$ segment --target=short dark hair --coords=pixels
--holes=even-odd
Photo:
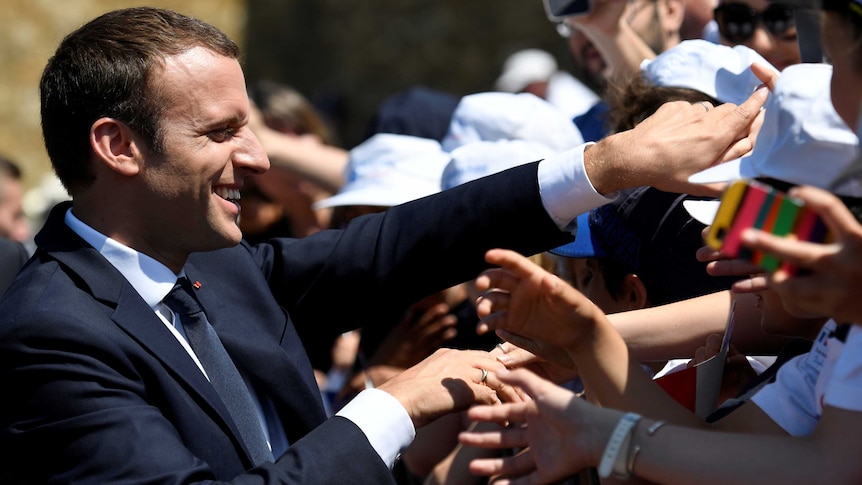
[[[692,103],[705,101],[715,105],[722,104],[718,100],[706,94],[696,90],[686,88],[654,85],[639,74],[617,80],[608,84],[606,95],[609,106],[608,124],[613,132],[625,131],[633,128],[642,121],[653,114],[665,103],[673,101],[686,101]]]
[[[95,176],[89,164],[90,155],[89,132],[94,122],[101,117],[110,117],[126,123],[143,137],[150,149],[158,153],[163,150],[159,119],[164,103],[152,82],[151,71],[167,57],[180,54],[194,47],[204,47],[220,55],[239,59],[239,48],[227,35],[213,26],[170,10],[144,7],[114,10],[96,18],[65,37],[43,72],[40,84],[42,130],[47,151],[57,176],[71,194],[90,185]]]

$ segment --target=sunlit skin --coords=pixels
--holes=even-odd
[[[623,16],[635,33],[644,40],[647,45],[654,49],[663,50],[664,42],[660,20],[657,16],[658,1],[654,0],[636,0],[628,3]],[[573,61],[584,70],[585,75],[589,76],[596,83],[600,84],[607,74],[608,66],[601,54],[593,45],[585,34],[580,31],[575,27],[571,27],[572,32],[567,41]],[[575,25],[570,22],[570,26]]]
[[[755,30],[751,38],[741,44],[754,50],[780,71],[790,65],[800,63],[801,59],[798,43],[795,33],[795,27],[789,31],[786,39],[774,37],[768,32],[761,22]],[[744,3],[759,12],[764,11],[771,3],[767,0],[721,0],[719,4],[732,3]],[[720,35],[720,40],[722,44],[731,46],[735,45]]]
[[[825,318],[802,318],[793,315],[786,310],[779,294],[772,290],[767,289],[756,293],[757,297],[757,307],[762,313],[761,326],[765,332],[770,334],[804,338],[813,341],[826,320]]]
[[[860,49],[859,40],[854,38],[852,28],[837,18],[837,14],[833,12],[824,12],[822,20],[821,30],[823,47],[833,66],[833,72],[831,80],[831,91],[832,103],[841,118],[855,132],[862,96],[862,92],[859,88],[859,83],[862,78],[862,69],[856,61]]]
[[[22,242],[27,240],[31,234],[31,229],[22,208],[23,190],[23,186],[20,181],[9,177],[0,177],[0,212],[0,237],[2,237]]]
[[[76,204],[75,213],[91,226],[124,244],[156,259],[175,271],[179,271],[190,253],[219,249],[238,244],[242,236],[237,220],[240,211],[238,193],[246,176],[266,172],[270,163],[257,139],[247,125],[250,107],[242,71],[237,61],[198,47],[165,59],[162,68],[156,68],[154,75],[166,108],[160,120],[164,143],[164,154],[155,154],[135,135],[128,151],[132,155],[112,158],[112,171],[105,176],[116,177],[117,188],[105,187],[114,180],[96,181],[94,192],[113,194],[116,205],[107,217],[89,218],[86,203]],[[98,146],[101,138],[109,138],[124,128],[111,120],[99,119],[92,130]]]

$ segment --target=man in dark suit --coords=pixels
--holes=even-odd
[[[515,398],[492,373],[502,365],[485,352],[444,349],[374,389],[366,389],[331,419],[326,419],[310,366],[294,326],[316,325],[323,331],[344,331],[345,323],[389,311],[396,315],[423,296],[473,277],[483,266],[484,251],[497,245],[532,254],[571,239],[561,230],[580,212],[610,199],[604,196],[624,186],[659,181],[666,187],[684,187],[686,175],[714,162],[723,153],[732,158],[747,149],[745,133],[762,98],[739,110],[682,105],[658,113],[659,120],[634,133],[592,147],[585,159],[583,146],[552,161],[531,164],[378,214],[357,219],[342,231],[328,231],[300,240],[277,240],[254,247],[242,242],[236,219],[243,178],[266,170],[269,162],[248,125],[249,107],[237,46],[215,27],[166,10],[135,8],[106,13],[66,37],[44,71],[41,84],[42,124],[48,153],[73,202],[56,206],[36,240],[37,254],[0,302],[0,376],[6,390],[0,420],[0,483],[185,483],[217,480],[241,483],[388,483],[398,451],[410,442],[417,427],[473,404]],[[632,170],[626,152],[640,136],[663,138],[670,132],[687,135],[638,147],[638,157],[661,159],[648,170]],[[187,309],[176,305],[177,287],[185,290]]]

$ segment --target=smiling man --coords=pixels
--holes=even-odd
[[[240,483],[392,483],[391,466],[421,425],[474,404],[516,399],[511,387],[503,387],[494,373],[503,366],[486,352],[443,349],[376,388],[363,391],[334,416],[327,420],[312,369],[295,328],[306,325],[332,335],[350,330],[348,321],[394,321],[409,305],[434,292],[474,277],[485,265],[482,255],[491,247],[508,247],[530,255],[571,239],[562,229],[578,214],[612,199],[601,195],[656,180],[669,189],[725,154],[733,158],[748,150],[747,130],[765,96],[756,95],[740,109],[681,104],[659,111],[657,119],[584,150],[586,146],[353,221],[342,230],[321,232],[301,240],[277,239],[253,246],[243,242],[237,220],[243,179],[268,169],[268,159],[248,125],[250,108],[236,44],[216,28],[166,9],[134,8],[108,12],[66,36],[44,70],[40,87],[43,134],[52,166],[73,199],[55,207],[36,239],[37,252],[0,302],[0,372],[5,391],[0,421],[0,483],[181,483],[217,481]],[[646,147],[633,142],[640,139],[655,140]]]

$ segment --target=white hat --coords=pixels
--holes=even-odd
[[[862,196],[862,182],[857,177],[832,188],[833,181],[854,161],[857,154],[858,138],[846,125],[835,111],[830,99],[830,81],[833,67],[825,64],[805,63],[786,67],[779,77],[774,90],[764,106],[765,116],[753,150],[748,156],[717,165],[688,177],[690,183],[708,183],[729,182],[744,178],[767,177],[798,185],[806,184],[829,189],[838,195],[858,197]],[[685,206],[695,218],[708,224],[713,220],[718,201],[688,201]]]
[[[441,188],[445,190],[479,178],[527,163],[543,159],[556,153],[544,144],[523,140],[498,140],[496,141],[478,141],[457,148],[450,153],[451,159],[443,171],[441,182]]]
[[[704,40],[697,39],[684,41],[660,54],[656,58],[644,60],[641,64],[641,72],[645,79],[658,86],[687,88],[703,92],[719,101],[740,104],[745,101],[762,82],[751,72],[750,65],[755,62],[778,72],[773,66],[755,51],[743,45],[732,47],[717,44]]]
[[[583,137],[573,121],[548,102],[530,93],[515,94],[496,92],[484,92],[465,96],[461,99],[452,116],[448,131],[442,141],[443,150],[451,151],[460,146],[477,141],[491,141],[507,139],[516,139],[532,141],[544,144],[559,153],[583,143]]]
[[[548,81],[557,70],[558,66],[554,57],[549,53],[540,49],[524,49],[511,54],[504,63],[502,73],[494,85],[496,90],[511,93],[518,93],[530,84],[535,82]]]
[[[365,205],[389,207],[439,192],[440,188],[439,183],[442,171],[449,160],[449,155],[443,151],[436,140],[405,135],[380,133],[373,136],[351,150],[345,172],[345,184],[336,195],[319,201],[313,205],[313,209],[350,205]]]

